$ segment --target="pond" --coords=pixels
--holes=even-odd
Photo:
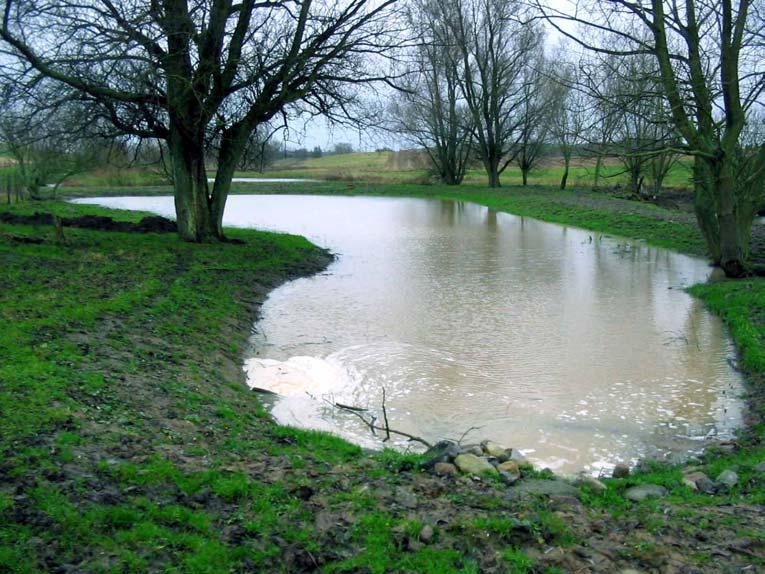
[[[229,225],[285,231],[304,235],[339,255],[326,273],[291,282],[271,293],[254,328],[252,349],[245,365],[250,385],[280,393],[268,401],[279,422],[329,430],[371,447],[381,444],[355,416],[336,410],[331,403],[368,407],[379,416],[384,388],[390,426],[434,441],[443,438],[457,438],[470,429],[465,442],[487,438],[522,450],[531,461],[558,471],[597,470],[645,456],[681,456],[703,447],[706,438],[728,438],[742,422],[742,379],[732,366],[736,354],[722,323],[682,289],[708,278],[713,271],[704,261],[636,242],[495,212],[474,204],[449,201],[395,198],[257,195],[230,197],[224,221]],[[90,199],[104,206],[146,210],[172,216],[172,198],[134,198]]]

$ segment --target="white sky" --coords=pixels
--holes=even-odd
[[[287,138],[287,147],[293,149],[303,147],[310,150],[316,146],[326,149],[331,149],[335,143],[350,143],[357,151],[373,151],[378,148],[387,147],[398,149],[407,145],[393,135],[387,135],[381,132],[361,131],[343,126],[332,126],[323,118],[315,118],[308,121],[294,121],[290,123]],[[555,9],[568,12],[572,10],[577,0],[545,0],[545,4]],[[552,48],[558,45],[562,38],[561,34],[547,24],[547,47]],[[275,135],[276,141],[283,142],[284,133]]]

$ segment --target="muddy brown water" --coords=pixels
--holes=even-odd
[[[742,421],[742,378],[731,366],[736,354],[722,323],[682,289],[709,278],[712,272],[705,261],[632,241],[495,212],[477,205],[450,201],[357,197],[232,195],[224,219],[225,224],[299,233],[338,254],[338,259],[324,274],[292,282],[272,292],[254,329],[251,352],[245,364],[250,385],[279,393],[269,401],[274,416],[283,423],[329,430],[368,446],[381,446],[357,418],[329,406],[336,402],[366,408],[379,416],[383,387],[391,426],[429,439],[458,438],[473,426],[465,441],[487,438],[522,450],[531,461],[564,472],[606,469],[617,461],[632,462],[643,456],[682,457],[701,448],[709,438],[729,438]],[[105,206],[152,211],[170,217],[173,213],[171,197],[82,199]]]

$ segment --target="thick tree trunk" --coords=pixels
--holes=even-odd
[[[521,168],[522,172],[522,185],[527,187],[528,183],[528,176],[529,170],[526,168]]]
[[[176,131],[172,132],[168,143],[172,166],[175,205],[179,236],[185,241],[196,242],[206,242],[218,237],[212,232],[209,195],[207,177],[204,160],[204,152],[202,142],[196,142],[184,137]]]
[[[225,209],[227,199],[236,167],[237,159],[230,155],[225,158],[222,152],[219,157],[217,170],[214,185],[211,206],[211,217],[210,219],[211,231],[217,238],[224,239],[222,221]]]
[[[694,168],[694,204],[697,220],[714,263],[720,266],[728,277],[742,277],[746,272],[746,260],[748,256],[750,235],[754,212],[736,199],[736,183],[733,176],[732,159],[724,155],[711,158],[696,157]]]
[[[718,218],[720,234],[720,265],[728,277],[742,277],[746,271],[745,262],[748,254],[749,232],[749,225],[743,225],[743,213],[739,213],[740,206],[737,205],[733,175],[729,159],[722,162],[717,180]]]
[[[721,256],[719,237],[719,228],[717,219],[714,186],[714,175],[710,163],[697,156],[694,161],[694,209],[697,221],[706,243],[709,254],[715,264],[719,264]]]
[[[222,223],[225,207],[230,190],[232,181],[236,168],[245,152],[248,138],[255,126],[249,123],[242,122],[224,133],[218,157],[218,166],[214,183],[210,206],[210,229],[212,234],[219,239],[225,239]]]
[[[493,189],[501,187],[499,165],[500,162],[498,157],[493,157],[493,153],[488,157],[484,157],[482,162],[487,173],[488,181],[488,187]]]
[[[491,164],[487,166],[488,184],[489,188],[497,188],[501,187],[500,180],[500,176],[498,170],[498,165]]]

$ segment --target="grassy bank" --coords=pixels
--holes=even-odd
[[[381,151],[377,152],[357,152],[349,154],[328,155],[318,158],[277,160],[266,168],[265,173],[242,173],[241,176],[303,178],[342,181],[352,181],[382,184],[408,184],[427,183],[431,178],[431,173],[422,165],[427,163],[424,155],[413,161],[399,158],[412,153],[395,154],[396,152]],[[544,157],[531,172],[529,184],[558,187],[564,171],[562,157]],[[573,186],[593,186],[595,171],[595,158],[574,158],[570,167],[568,183]],[[608,158],[601,167],[601,185],[605,187],[628,186],[629,176],[618,159]],[[680,161],[673,166],[664,180],[664,185],[670,187],[688,187],[690,177],[689,161]],[[510,164],[501,177],[502,185],[515,186],[522,184],[522,172],[515,164]],[[480,164],[467,170],[464,182],[469,185],[486,185],[487,177]]]
[[[419,158],[413,161],[405,159],[412,153],[380,152],[358,152],[303,159],[279,159],[267,166],[264,172],[252,171],[240,171],[236,177],[271,178],[292,178],[315,179],[344,183],[401,184],[425,184],[433,181],[425,156],[413,154]],[[169,185],[167,177],[159,166],[129,167],[112,166],[81,173],[71,177],[65,183],[65,187],[72,189],[141,187],[149,188]],[[558,187],[564,171],[562,157],[553,156],[542,159],[537,167],[530,172],[529,181],[531,185]],[[625,188],[629,186],[630,178],[617,158],[607,158],[601,166],[600,185],[605,188]],[[593,187],[595,174],[595,160],[591,158],[573,158],[567,183],[572,187]],[[688,188],[690,180],[690,162],[686,160],[675,163],[662,183],[669,188]],[[487,175],[479,164],[468,169],[463,183],[480,186],[486,185]],[[512,163],[500,177],[504,186],[519,186],[522,182],[522,172]],[[214,177],[214,171],[209,171],[209,177]],[[0,171],[11,168],[0,166]]]
[[[529,572],[617,572],[630,566],[645,571],[731,572],[765,566],[765,475],[754,469],[765,457],[757,432],[749,435],[743,448],[711,453],[699,466],[711,476],[731,467],[740,474],[739,485],[714,495],[696,494],[682,484],[682,466],[654,465],[639,475],[610,482],[604,494],[583,488],[578,494],[520,499],[499,482],[435,476],[417,469],[418,458],[387,452],[369,458],[356,447],[327,435],[275,426],[241,380],[240,357],[253,317],[268,290],[290,277],[317,272],[327,264],[328,256],[299,237],[232,229],[229,235],[245,243],[195,246],[181,243],[171,234],[118,233],[65,228],[65,243],[57,242],[51,226],[0,225],[0,309],[4,327],[0,334],[0,429],[0,571],[23,572]],[[544,189],[489,191],[482,189],[402,186],[355,188],[342,192],[443,197],[473,201],[501,210],[636,237],[696,254],[702,249],[691,225],[657,208]],[[764,282],[752,280],[696,288],[729,321],[754,385],[760,384],[763,368]],[[4,207],[17,213],[43,211],[64,215],[103,214],[136,221],[141,215],[52,202]],[[669,497],[632,504],[623,497],[626,488],[643,482],[667,486]],[[529,470],[522,482],[550,479],[548,474]]]

